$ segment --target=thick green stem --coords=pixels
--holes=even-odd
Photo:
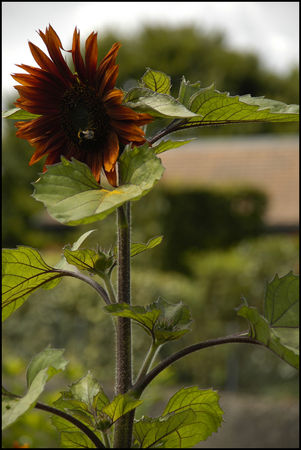
[[[117,299],[118,303],[124,302],[130,304],[131,300],[130,285],[130,204],[128,203],[118,208],[117,212],[118,226],[118,286]],[[118,317],[116,329],[116,374],[115,395],[126,393],[132,385],[131,323],[129,318]],[[133,413],[128,413],[120,418],[115,425],[114,438],[114,448],[130,448],[132,439]]]

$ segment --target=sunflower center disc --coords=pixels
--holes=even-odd
[[[95,147],[96,142],[103,139],[106,135],[108,126],[108,118],[103,105],[94,88],[76,84],[66,91],[64,95],[61,108],[62,128],[72,142],[81,148],[89,150]]]

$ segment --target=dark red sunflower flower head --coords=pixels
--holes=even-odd
[[[80,33],[75,27],[71,52],[74,65],[75,73],[70,70],[62,54],[63,48],[59,37],[49,24],[44,34],[40,29],[39,33],[47,48],[49,56],[29,41],[30,51],[40,68],[36,68],[23,64],[17,65],[28,73],[11,75],[20,85],[15,86],[20,96],[14,105],[41,117],[28,121],[16,122],[18,130],[16,135],[27,140],[35,149],[29,164],[31,165],[47,155],[44,167],[60,162],[61,154],[68,159],[74,158],[87,164],[99,183],[102,169],[111,185],[117,186],[116,164],[120,151],[120,145],[132,143],[138,146],[146,142],[145,136],[141,126],[153,120],[151,115],[136,112],[122,104],[123,94],[115,85],[118,74],[118,66],[115,61],[121,44],[116,42],[98,65],[97,33],[92,32],[86,40],[84,60],[80,50]]]

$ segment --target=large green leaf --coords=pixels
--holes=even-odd
[[[299,105],[287,105],[281,102],[268,99],[261,97],[252,97],[248,94],[243,96],[231,96],[226,92],[220,92],[212,86],[198,90],[190,98],[187,106],[191,111],[200,116],[191,118],[178,127],[180,129],[193,126],[198,126],[252,122],[294,122],[299,121]]]
[[[160,71],[156,71],[149,68],[147,68],[147,70],[143,76],[141,80],[141,85],[152,90],[155,92],[165,94],[170,94],[171,83],[170,76],[169,76],[164,73]]]
[[[170,399],[161,417],[155,419],[147,418],[143,418],[134,424],[134,435],[138,445],[142,448],[158,447],[165,448],[189,448],[206,439],[214,432],[216,432],[221,424],[223,412],[218,403],[218,394],[212,390],[201,390],[196,387],[183,388]]]
[[[129,107],[137,111],[150,114],[154,117],[168,118],[175,119],[196,117],[198,115],[188,109],[172,96],[155,92],[151,89],[140,87],[135,87],[128,91],[124,98],[124,104]]]
[[[129,305],[126,303],[121,303],[109,305],[105,307],[105,310],[116,316],[125,317],[132,319],[146,331],[153,339],[158,346],[165,342],[178,339],[190,330],[191,318],[190,313],[188,308],[180,302],[175,304],[170,304],[160,297],[159,299],[146,307]]]
[[[2,320],[4,320],[23,304],[32,292],[38,288],[43,287],[49,289],[55,287],[58,283],[63,275],[60,271],[49,266],[43,259],[36,249],[28,247],[20,246],[16,249],[2,249]]]
[[[29,385],[27,392],[23,397],[17,399],[5,394],[2,403],[2,409],[3,413],[2,418],[2,429],[3,429],[15,422],[17,419],[32,407],[33,407],[40,395],[43,391],[48,380],[56,373],[65,368],[67,361],[62,358],[62,354],[63,350],[59,349],[51,349],[51,355],[48,348],[35,357],[29,366],[27,374],[28,385]]]
[[[147,193],[161,177],[164,170],[160,160],[148,145],[137,148],[125,150],[120,159],[120,170],[122,178],[124,184],[116,188],[108,189],[101,188],[95,180],[88,166],[74,159],[69,161],[62,157],[62,162],[51,166],[47,170],[35,184],[35,191],[33,195],[36,199],[43,202],[52,216],[60,222],[69,225],[75,225],[88,223],[103,219],[124,203],[130,200],[137,200]]]

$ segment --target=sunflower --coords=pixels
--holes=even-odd
[[[115,87],[119,67],[115,63],[120,43],[115,43],[103,59],[97,64],[98,54],[97,33],[92,32],[87,39],[85,45],[85,61],[80,52],[80,33],[75,26],[71,51],[75,72],[71,71],[62,54],[63,48],[59,37],[49,24],[44,34],[40,29],[39,34],[47,48],[50,58],[33,43],[29,42],[31,52],[40,69],[22,64],[17,66],[25,70],[26,74],[11,74],[20,85],[15,86],[20,96],[14,105],[31,113],[39,115],[39,117],[29,121],[16,122],[17,136],[26,139],[36,149],[29,162],[30,166],[47,155],[43,170],[46,171],[46,166],[60,162],[61,154],[68,159],[74,158],[87,164],[99,183],[102,169],[111,185],[117,186],[116,164],[120,151],[120,145],[132,143],[139,146],[147,141],[141,126],[150,122],[153,118],[147,114],[137,113],[128,107],[122,104],[123,92]]]

